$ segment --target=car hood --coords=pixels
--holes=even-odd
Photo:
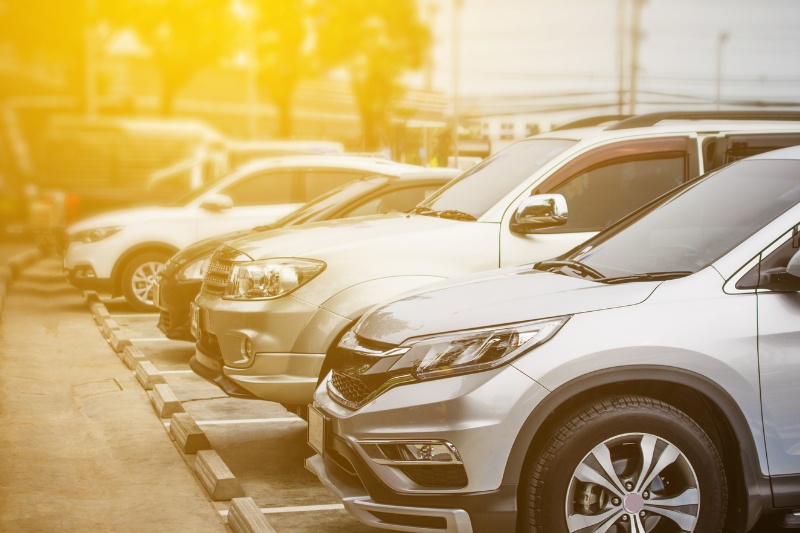
[[[227,245],[255,260],[279,257],[292,257],[311,256],[324,259],[318,255],[345,248],[363,248],[371,242],[385,242],[412,234],[417,234],[460,223],[433,217],[399,214],[387,214],[326,221],[282,228],[232,241]]]
[[[165,271],[168,272],[173,268],[178,268],[190,262],[207,255],[211,255],[215,250],[227,242],[232,240],[260,232],[257,229],[251,228],[208,238],[197,242],[184,248],[172,257],[166,267]]]
[[[403,295],[400,299],[375,307],[358,322],[354,331],[360,336],[369,340],[398,346],[409,338],[469,329],[473,329],[633,305],[644,302],[661,282],[642,282],[608,285],[584,279],[534,270],[530,264],[525,266],[494,270],[467,277],[427,285],[424,289]]]
[[[79,231],[111,226],[125,226],[133,224],[146,223],[151,224],[159,221],[192,220],[196,218],[197,214],[196,210],[182,207],[142,207],[129,209],[113,211],[90,217],[75,223],[68,228],[68,233],[73,234]]]

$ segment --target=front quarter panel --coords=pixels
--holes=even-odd
[[[676,370],[705,377],[730,395],[746,419],[757,454],[761,473],[768,474],[760,405],[760,389],[758,371],[756,305],[755,294],[728,295],[722,292],[722,280],[713,269],[706,269],[696,275],[663,283],[646,302],[637,305],[574,315],[552,340],[512,364],[552,392],[590,374],[616,368],[649,368],[653,379],[658,379],[658,369],[663,368],[665,374]]]

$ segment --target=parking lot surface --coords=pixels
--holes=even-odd
[[[215,500],[196,473],[197,453],[186,453],[170,437],[171,418],[157,412],[142,384],[98,326],[81,292],[65,283],[58,258],[47,258],[24,270],[9,289],[0,323],[0,468],[0,531],[123,531],[212,532],[228,530],[229,498]],[[122,300],[101,300],[118,344],[130,344],[154,366],[158,374],[206,437],[210,445],[234,477],[245,497],[252,498],[269,524],[277,532],[345,532],[362,533],[378,531],[357,522],[303,465],[312,452],[306,445],[306,423],[275,403],[233,399],[192,373],[187,364],[194,351],[194,344],[166,339],[156,327],[157,315],[133,312]],[[775,531],[765,519],[753,533]]]

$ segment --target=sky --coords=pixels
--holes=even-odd
[[[536,98],[537,105],[589,101],[616,102],[618,84],[618,0],[462,0],[459,93],[465,102],[480,101],[483,105],[500,109],[529,106],[532,96],[551,95],[548,99]],[[638,111],[646,111],[646,102],[681,102],[690,105],[713,105],[716,97],[717,61],[721,34],[728,34],[721,48],[721,100],[725,102],[741,101],[800,102],[800,0],[644,0],[641,13],[642,40],[639,48]],[[433,87],[453,94],[453,0],[427,0],[436,3]],[[625,7],[625,35],[630,36],[632,0],[622,0]],[[625,76],[630,76],[630,38],[626,38]],[[566,97],[572,93],[586,96]],[[431,14],[423,6],[423,15]]]

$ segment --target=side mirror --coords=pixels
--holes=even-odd
[[[758,289],[766,289],[778,292],[795,292],[800,291],[800,250],[792,256],[785,268],[781,267],[771,268],[761,272],[759,276]]]
[[[212,211],[221,211],[229,209],[233,207],[233,201],[229,196],[221,194],[213,194],[201,202],[200,208]]]
[[[511,230],[523,234],[531,233],[537,230],[564,225],[568,219],[568,209],[566,200],[562,194],[538,194],[526,198],[518,207],[512,220]]]

